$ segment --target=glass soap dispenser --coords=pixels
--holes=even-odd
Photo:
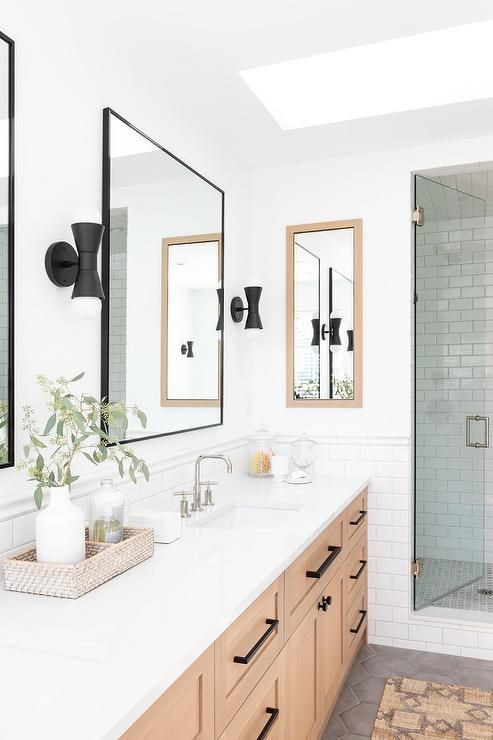
[[[113,481],[110,479],[105,479],[101,481],[101,488],[92,496],[92,513],[91,517],[92,527],[92,541],[112,544],[116,544],[122,541],[123,537],[123,511],[124,501],[123,494],[113,487]]]
[[[261,426],[251,437],[249,443],[249,473],[253,476],[266,476],[271,474],[271,464],[273,439],[272,435],[265,426]]]

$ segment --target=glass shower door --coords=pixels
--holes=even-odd
[[[415,176],[415,205],[419,210],[424,225],[415,225],[415,291],[414,460],[414,556],[419,568],[415,580],[415,609],[431,604],[483,576],[484,554],[485,452],[489,443],[489,420],[485,411],[485,299],[488,294],[489,275],[486,264],[484,234],[485,201],[438,181]]]

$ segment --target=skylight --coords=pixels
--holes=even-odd
[[[435,31],[337,51],[241,71],[240,75],[282,128],[288,130],[488,98],[493,96],[493,19],[483,22]]]

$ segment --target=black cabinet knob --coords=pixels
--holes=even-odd
[[[323,596],[321,602],[318,603],[318,609],[323,611],[326,612],[328,608],[332,603],[332,598],[331,596],[325,597],[327,596]]]

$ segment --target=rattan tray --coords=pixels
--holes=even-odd
[[[154,529],[125,527],[122,542],[115,544],[106,544],[86,541],[86,559],[74,565],[68,565],[49,563],[37,563],[36,558],[36,549],[32,548],[20,554],[5,558],[3,562],[4,584],[6,590],[75,599],[81,596],[143,561],[153,555],[154,547]]]

